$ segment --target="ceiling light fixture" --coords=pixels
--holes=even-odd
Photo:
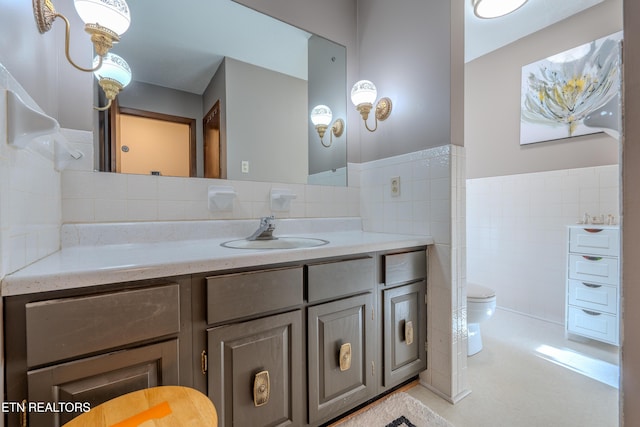
[[[315,127],[320,137],[321,144],[325,147],[329,148],[332,144],[332,136],[339,137],[343,134],[344,128],[344,121],[341,119],[336,119],[331,127],[330,142],[328,145],[323,142],[323,137],[332,120],[332,111],[327,105],[318,105],[311,110],[310,118]]]
[[[387,119],[391,113],[392,107],[392,103],[390,99],[386,97],[381,98],[376,105],[375,110],[375,126],[373,129],[369,128],[367,122],[369,114],[377,97],[377,90],[375,86],[371,81],[365,80],[356,82],[351,91],[351,99],[356,108],[360,113],[364,121],[366,129],[373,133],[377,129],[378,121],[383,121]]]
[[[95,51],[100,58],[107,54],[114,43],[118,42],[120,37],[128,28],[130,24],[130,14],[128,6],[125,0],[74,0],[74,5],[79,16],[85,23],[85,31],[90,34]],[[60,17],[66,24],[65,45],[65,53],[68,60],[74,67],[80,70],[89,72],[94,71],[101,66],[101,60],[90,69],[79,66],[70,58],[69,47],[70,24],[68,19],[63,15],[57,12],[51,0],[32,0],[34,15],[38,29],[42,33],[49,31],[55,19]]]
[[[508,14],[516,10],[525,4],[528,0],[472,0],[473,2],[474,12],[477,17],[485,19],[490,19],[500,17]]]

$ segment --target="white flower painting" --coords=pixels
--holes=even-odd
[[[602,129],[585,125],[584,120],[599,110],[612,105],[611,101],[619,99],[620,83],[620,59],[622,31],[522,67],[520,145],[573,137],[602,131]],[[620,114],[616,111],[607,114]]]

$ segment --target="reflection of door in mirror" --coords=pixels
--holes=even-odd
[[[127,108],[120,108],[116,115],[116,128],[115,171],[120,173],[145,174],[188,177],[196,175],[195,144],[195,120],[193,119]]]
[[[221,173],[221,160],[220,137],[220,101],[218,100],[203,119],[204,163],[204,178],[225,178]]]

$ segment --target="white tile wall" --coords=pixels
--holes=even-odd
[[[277,218],[331,217],[358,217],[360,213],[359,191],[357,186],[346,187],[219,180],[107,173],[92,172],[92,164],[79,162],[62,173],[62,219],[64,223],[87,223],[145,221],[207,220],[214,219],[248,219],[271,215],[269,196],[271,188],[290,188],[296,196],[288,212],[274,212]],[[236,194],[232,210],[211,212],[208,208],[207,192],[210,185],[232,186]],[[92,133],[74,131],[69,138],[82,150],[92,149]]]
[[[589,215],[612,214],[619,221],[618,195],[619,191],[619,166],[605,166],[467,180],[467,237],[468,280],[494,288],[497,295],[497,304],[502,307],[546,320],[563,324],[564,319],[566,260],[566,226],[577,222],[586,211]]]
[[[7,274],[17,270],[59,249],[61,216],[60,197],[60,173],[54,170],[51,156],[45,158],[32,146],[20,149],[8,145],[6,139],[7,132],[6,93],[7,88],[13,91],[31,108],[41,111],[32,99],[2,65],[0,65],[0,279]]]
[[[465,168],[464,148],[451,145],[439,147],[362,164],[354,172],[360,174],[361,198],[361,213],[364,229],[368,231],[432,235],[436,243],[429,251],[428,301],[428,370],[421,374],[421,382],[451,401],[457,401],[469,392],[466,375],[466,351],[467,333],[466,329],[465,256]],[[390,178],[400,176],[401,188],[399,197],[391,194]]]

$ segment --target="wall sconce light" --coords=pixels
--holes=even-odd
[[[103,57],[111,48],[113,44],[119,41],[119,37],[130,27],[130,14],[128,6],[125,0],[73,0],[76,10],[80,17],[85,23],[85,31],[90,34],[94,49],[99,57]],[[74,67],[82,71],[90,72],[101,66],[101,61],[91,69],[80,67],[70,58],[69,47],[70,24],[67,18],[57,12],[51,0],[32,0],[35,19],[40,34],[49,31],[55,19],[59,17],[64,21],[66,26],[65,41],[65,53],[68,60]]]
[[[321,144],[327,148],[331,146],[333,136],[339,137],[343,134],[344,128],[344,121],[341,119],[336,119],[331,127],[330,142],[328,145],[323,142],[323,137],[332,120],[332,111],[327,105],[318,105],[312,109],[310,116],[311,120],[315,127],[320,137]]]
[[[104,57],[96,56],[93,62],[94,66],[101,61],[102,63],[101,67],[94,72],[94,76],[98,79],[99,84],[103,90],[108,101],[107,105],[103,107],[94,107],[97,111],[102,111],[106,110],[111,106],[112,102],[122,89],[128,85],[132,78],[131,70],[125,60],[113,53],[107,53]]]
[[[360,113],[364,121],[366,129],[373,133],[377,129],[378,121],[383,121],[387,119],[391,113],[392,107],[392,103],[390,99],[386,97],[381,98],[376,105],[375,110],[375,126],[373,129],[369,128],[367,122],[369,114],[377,97],[377,90],[375,86],[371,81],[365,80],[356,82],[351,91],[351,99],[356,108]]]
[[[488,19],[500,17],[508,14],[516,10],[525,4],[529,0],[473,0],[474,13],[478,18]]]

